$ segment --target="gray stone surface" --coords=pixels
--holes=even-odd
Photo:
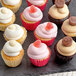
[[[76,55],[73,59],[73,60],[68,63],[61,65],[60,65],[56,63],[54,57],[55,59],[54,51],[53,46],[54,48],[54,45],[58,40],[64,36],[61,30],[59,30],[58,33],[58,35],[53,45],[50,47],[52,51],[52,54],[49,62],[48,65],[45,66],[40,68],[36,67],[31,64],[27,55],[27,49],[30,43],[34,42],[35,40],[33,33],[34,32],[29,32],[28,30],[28,35],[27,39],[26,39],[24,44],[23,45],[24,51],[25,49],[25,54],[23,60],[22,59],[22,64],[19,66],[15,68],[10,68],[6,66],[5,65],[1,57],[1,54],[0,57],[0,76],[39,76],[41,74],[48,74],[52,73],[59,72],[71,71],[76,70]],[[23,0],[23,3],[20,9],[16,14],[16,18],[17,18],[15,23],[22,25],[20,18],[20,13],[25,9],[23,8],[27,7],[27,5],[26,0]],[[47,13],[50,6],[52,5],[51,0],[49,0],[46,7],[45,11],[43,12],[44,16],[42,22],[41,23],[46,21],[50,21],[48,19],[48,13]],[[69,6],[71,13],[71,15],[76,15],[76,0],[72,0],[70,7]],[[3,37],[3,32],[0,32],[0,50],[1,50],[5,42],[4,38]]]

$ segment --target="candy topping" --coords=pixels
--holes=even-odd
[[[51,30],[53,27],[51,22],[48,22],[45,28],[47,31]]]
[[[76,25],[76,17],[75,16],[71,16],[69,19],[69,24],[73,26]]]
[[[30,13],[35,13],[36,11],[36,9],[34,5],[31,5],[30,7],[30,11],[29,9]]]
[[[36,40],[33,44],[34,44],[34,46],[38,48],[39,46],[40,48],[41,41],[40,40]]]
[[[56,7],[61,8],[63,8],[65,3],[65,0],[55,0],[55,3]]]
[[[14,40],[10,40],[10,43],[9,41],[10,46],[15,46],[16,45],[16,41]]]
[[[63,38],[62,41],[62,45],[68,47],[72,45],[72,38],[68,36],[67,36]]]
[[[4,14],[7,14],[8,13],[7,8],[3,8],[2,10],[1,8],[1,12]]]

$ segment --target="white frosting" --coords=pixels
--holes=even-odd
[[[3,0],[3,2],[7,5],[14,5],[19,4],[20,0]]]
[[[9,9],[5,7],[1,7],[0,10],[0,23],[8,23],[12,20],[13,12]]]
[[[29,12],[30,8],[31,7],[27,7],[23,12],[23,14],[24,18],[30,21],[34,21],[35,22],[39,21],[43,18],[43,14],[41,10],[39,8],[35,7],[36,11],[37,10],[35,13],[31,13]]]
[[[44,3],[44,0],[29,0],[27,1],[34,5],[40,5]]]
[[[52,38],[57,36],[57,28],[56,24],[52,23],[53,28],[48,31],[45,29],[46,26],[48,22],[44,22],[46,23],[41,24],[36,28],[35,32],[39,37],[46,38]]]
[[[24,32],[25,31],[21,28],[22,27],[17,24],[13,24],[9,26],[8,26],[5,31],[4,34],[9,40],[17,40],[21,38],[23,36]]]
[[[49,51],[46,45],[47,44],[41,43],[41,44],[39,48],[38,48],[33,45],[33,43],[29,45],[31,46],[28,47],[27,53],[30,58],[35,59],[42,59],[47,57],[48,55],[49,57]]]
[[[3,48],[4,53],[8,56],[15,56],[19,55],[19,54],[22,49],[22,48],[21,44],[14,40],[9,40],[11,41],[7,41],[5,44]]]

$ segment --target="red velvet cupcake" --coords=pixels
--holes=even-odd
[[[45,8],[48,1],[49,0],[27,0],[27,2],[28,6],[33,5],[34,5],[39,8],[40,8],[42,12]]]
[[[35,29],[39,24],[42,18],[43,18],[43,14],[41,10],[33,5],[30,6],[24,9],[24,11],[20,14],[21,20],[23,24],[23,26],[28,30],[32,30],[30,31],[34,30],[35,30]]]
[[[47,46],[46,44],[40,42],[42,41],[38,40],[36,41],[35,42],[30,44],[28,48],[27,53],[32,64],[38,67],[40,67],[45,66],[48,62],[50,58],[51,52],[51,51]]]
[[[51,22],[46,22],[42,24],[41,24],[35,29],[34,33],[36,40],[41,40],[41,42],[45,43],[47,46],[51,46],[55,39],[57,35],[57,28],[56,24],[55,24]]]

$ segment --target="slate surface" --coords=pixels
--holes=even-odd
[[[23,57],[22,63],[19,67],[13,68],[9,68],[6,66],[5,65],[1,57],[1,54],[0,57],[0,76],[39,76],[41,74],[48,74],[57,72],[70,71],[76,70],[76,55],[73,59],[73,60],[68,63],[61,65],[60,65],[56,63],[54,58],[55,58],[54,52],[53,51],[53,47],[56,42],[61,38],[64,36],[61,30],[59,30],[58,33],[58,35],[53,45],[50,47],[52,51],[52,55],[48,64],[48,65],[45,66],[41,68],[34,67],[30,62],[29,60],[26,51],[27,53],[27,49],[30,43],[34,42],[35,40],[33,33],[34,32],[28,32],[28,35],[27,40],[26,38],[24,45],[23,43],[23,47],[25,51],[25,52],[24,59]],[[16,18],[17,18],[15,23],[22,25],[20,18],[20,13],[25,9],[23,8],[27,7],[27,5],[26,0],[23,0],[23,3],[20,9],[16,14]],[[48,13],[47,13],[49,8],[52,4],[51,0],[49,0],[46,7],[45,11],[43,12],[44,16],[44,17],[41,23],[46,21],[50,21],[48,19]],[[76,0],[72,0],[70,7],[69,6],[71,13],[71,15],[76,15]],[[3,32],[0,32],[0,50],[1,50],[5,42],[4,38],[3,37]]]

